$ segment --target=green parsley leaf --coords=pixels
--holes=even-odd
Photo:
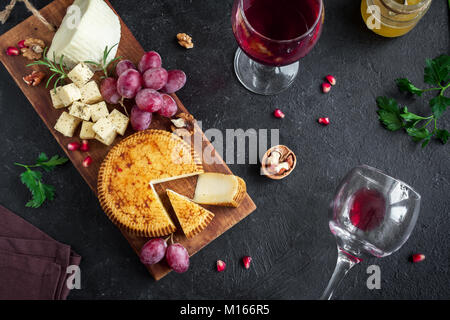
[[[446,107],[450,105],[450,98],[446,97],[442,95],[439,95],[432,99],[431,99],[429,103],[433,113],[436,118],[439,118],[446,111]]]
[[[439,92],[439,94],[428,101],[433,114],[426,116],[421,116],[408,111],[407,107],[401,108],[395,100],[384,97],[378,97],[376,100],[379,109],[377,111],[380,121],[388,130],[395,131],[403,128],[416,142],[422,142],[422,147],[427,146],[433,137],[439,140],[444,144],[449,140],[449,131],[437,128],[437,121],[443,114],[450,105],[450,97],[444,96],[444,92],[450,87],[450,55],[442,55],[432,59],[427,59],[424,71],[424,81],[434,86],[430,88],[421,89],[415,86],[411,81],[406,78],[399,78],[395,80],[396,84],[400,91],[407,92],[420,96],[426,92]],[[424,123],[423,127],[418,127],[418,123]]]
[[[379,120],[383,123],[386,128],[391,131],[395,131],[403,128],[403,122],[400,116],[400,110],[396,101],[396,100],[383,97],[377,97],[377,101],[379,109],[377,112],[379,116]]]
[[[450,78],[450,56],[446,55],[442,55],[434,59],[426,59],[426,66],[424,70],[424,82],[432,85],[436,85],[440,86],[443,81],[448,81]]]
[[[417,128],[411,127],[413,128],[407,128],[406,130],[409,136],[410,135],[413,139],[414,141],[418,142],[424,139],[431,138],[432,134],[430,133],[428,129],[424,128]]]
[[[450,136],[450,134],[447,130],[439,129],[435,131],[435,135],[437,139],[442,140],[440,141],[444,144],[446,144]]]
[[[381,96],[376,99],[379,108],[389,112],[394,113],[400,114],[400,110],[397,102],[395,99],[391,99],[383,96]]]
[[[414,86],[408,79],[404,78],[398,78],[400,79],[396,79],[395,81],[400,91],[405,92],[409,92],[416,95],[421,96],[423,92],[424,91]]]
[[[34,165],[27,165],[16,163],[14,164],[26,168],[26,171],[20,175],[21,182],[29,189],[32,195],[32,199],[26,203],[27,207],[37,208],[41,206],[46,199],[53,200],[55,193],[55,189],[53,186],[42,183],[42,173],[38,171],[31,170],[30,168],[39,167],[43,168],[44,170],[48,172],[54,169],[58,165],[62,164],[68,161],[68,159],[60,157],[57,154],[49,159],[45,153],[40,153]]]
[[[400,115],[402,118],[408,121],[413,120],[425,120],[430,118],[425,117],[419,116],[415,114],[408,111],[407,107],[404,107],[402,112]]]
[[[383,110],[378,110],[377,112],[379,116],[379,119],[388,130],[392,131],[396,131],[402,128],[403,128],[403,123],[401,119],[397,114]]]
[[[43,152],[38,158],[36,163],[40,166],[45,170],[47,171],[51,171],[58,165],[64,164],[64,163],[68,161],[68,159],[66,158],[60,157],[57,155],[53,156],[50,160]],[[41,157],[43,155],[46,157]]]

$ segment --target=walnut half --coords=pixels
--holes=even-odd
[[[46,75],[44,72],[38,71],[33,71],[32,73],[24,77],[23,78],[24,82],[28,85],[33,87],[39,85]]]
[[[45,46],[45,44],[42,40],[34,38],[29,38],[25,39],[24,44],[26,47],[21,49],[23,56],[30,60],[38,60],[42,58],[42,54],[44,50]]]
[[[179,44],[187,49],[193,48],[194,46],[193,42],[191,37],[185,33],[178,33],[176,37],[177,37],[178,41]]]

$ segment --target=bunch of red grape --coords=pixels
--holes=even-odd
[[[160,56],[156,51],[151,51],[144,54],[137,67],[130,60],[123,60],[118,63],[116,67],[116,73],[118,78],[109,77],[103,80],[100,87],[101,93],[105,101],[111,104],[117,104],[124,99],[134,99],[135,104],[131,110],[130,120],[134,130],[144,130],[148,128],[152,120],[152,113],[156,112],[162,116],[170,118],[177,112],[177,104],[169,94],[179,90],[186,84],[186,76],[184,72],[180,70],[167,70],[161,67],[163,63]]]
[[[177,243],[172,244],[168,247],[165,240],[160,238],[155,238],[148,241],[142,248],[140,254],[140,258],[141,262],[147,265],[155,264],[161,261],[165,257],[167,263],[171,269],[178,273],[183,273],[187,271],[189,267],[189,255],[187,251],[181,244]]]

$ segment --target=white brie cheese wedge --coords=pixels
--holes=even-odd
[[[75,0],[72,6],[69,7],[61,25],[55,35],[46,56],[51,60],[55,57],[56,61],[59,61],[61,55],[64,55],[64,62],[70,69],[79,63],[85,61],[93,61],[99,63],[102,61],[104,51],[106,46],[110,48],[115,45],[108,57],[108,60],[112,60],[116,54],[121,35],[121,28],[119,18],[107,4],[102,0]]]

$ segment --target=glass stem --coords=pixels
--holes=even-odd
[[[354,257],[353,258],[347,254],[338,247],[338,254],[336,266],[333,274],[327,286],[320,299],[321,300],[331,300],[334,292],[341,282],[349,270],[360,261],[358,258]]]

